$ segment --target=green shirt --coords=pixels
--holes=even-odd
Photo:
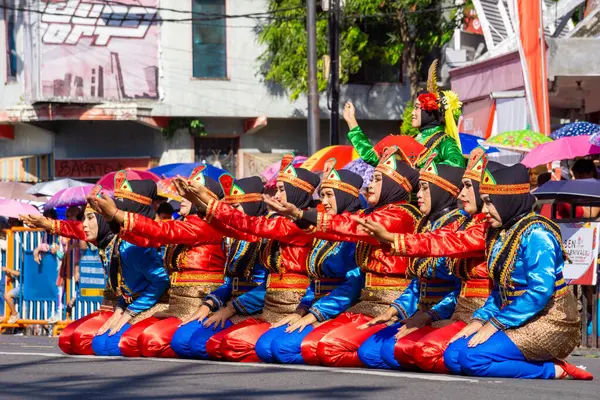
[[[432,150],[437,151],[438,154],[433,161],[438,164],[445,164],[458,167],[465,167],[465,159],[454,139],[446,135]],[[348,132],[348,138],[359,155],[366,163],[376,167],[379,161],[379,157],[370,141],[358,125]],[[416,139],[419,143],[423,144],[432,136],[441,130],[441,127],[436,127],[427,129],[417,135]],[[422,167],[423,161],[417,167]]]

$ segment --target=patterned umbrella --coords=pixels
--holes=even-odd
[[[173,184],[173,178],[165,178],[157,182],[157,189],[158,195],[166,198],[170,200],[174,200],[178,202],[182,202],[182,198],[179,196],[175,187]]]
[[[519,131],[511,131],[502,133],[491,138],[484,142],[484,145],[488,146],[492,146],[497,148],[520,152],[528,152],[539,145],[544,143],[551,142],[552,139],[540,133],[529,130],[521,130]]]
[[[598,146],[600,146],[600,131],[597,132],[591,136],[589,140],[591,144]]]
[[[460,138],[463,155],[469,155],[473,149],[482,145],[484,141],[484,139],[480,137],[473,135],[464,133],[460,133],[459,136]],[[492,153],[497,153],[500,151],[493,147],[488,147],[486,152],[489,154]]]
[[[328,146],[318,151],[306,160],[301,167],[314,172],[322,171],[327,160],[333,158],[337,159],[336,168],[342,168],[350,162],[358,158],[358,153],[354,150],[353,146],[347,145],[338,145],[334,146]]]
[[[600,131],[600,126],[595,124],[583,121],[579,121],[568,124],[553,132],[550,136],[554,140],[566,137],[585,136],[589,136],[594,134]]]

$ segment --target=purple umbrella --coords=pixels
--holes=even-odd
[[[62,207],[78,206],[85,205],[87,201],[87,197],[95,185],[90,184],[90,185],[67,188],[56,193],[44,206],[44,210]],[[107,191],[103,191],[111,195],[112,195],[112,192]]]
[[[370,184],[375,168],[359,158],[347,164],[343,169],[348,170],[355,173],[359,175],[363,178],[363,188],[367,187]]]

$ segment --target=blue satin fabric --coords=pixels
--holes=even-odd
[[[192,321],[187,324],[181,326],[172,337],[170,346],[179,357],[188,358],[208,359],[208,355],[206,349],[206,344],[211,337],[223,330],[234,325],[228,320],[223,328],[219,326],[215,328],[214,326],[206,327],[202,325],[204,321]]]
[[[395,335],[403,324],[399,322],[379,331],[370,337],[359,347],[358,356],[362,363],[369,368],[382,369],[401,369],[401,365],[394,357],[394,349],[397,341]]]
[[[554,293],[557,275],[561,274],[564,267],[561,248],[555,237],[543,225],[534,224],[523,234],[521,243],[517,252],[517,258],[513,270],[509,272],[511,285],[518,289],[523,288],[523,293],[513,299],[511,303],[503,307],[501,295],[502,290],[496,281],[493,290],[485,305],[474,313],[473,318],[484,322],[489,321],[502,330],[523,326],[529,320],[543,310]],[[493,259],[502,247],[504,242],[501,237],[496,243],[492,250],[488,260]]]
[[[449,345],[444,354],[444,361],[447,368],[454,374],[458,374],[481,377],[513,378],[520,379],[555,379],[555,365],[551,362],[537,362],[527,361],[522,353],[504,332],[498,331],[484,343],[472,348],[467,345],[470,338],[460,339]]]
[[[308,260],[308,268],[311,279],[310,285],[298,308],[302,308],[314,315],[318,322],[322,322],[337,317],[359,299],[361,290],[364,285],[364,275],[356,264],[355,259],[355,243],[347,242],[339,242],[334,245],[321,262],[316,259],[320,249],[324,246],[330,245],[332,243],[324,240],[317,240],[313,246],[313,250]],[[302,340],[312,331],[312,327],[306,327],[302,333],[296,332],[286,333],[287,326],[271,329],[261,336],[256,344],[256,353],[263,362],[291,363],[296,364],[303,363],[300,352]],[[316,293],[315,275],[320,278],[344,278],[343,282],[336,287],[328,294],[317,299],[322,293]]]
[[[169,277],[163,265],[163,261],[159,250],[155,248],[148,248],[140,247],[124,241],[121,241],[119,248],[122,270],[122,277],[125,285],[132,294],[136,294],[139,296],[128,306],[122,298],[119,301],[120,306],[128,310],[137,314],[147,310],[156,304],[170,284]]]
[[[95,336],[92,340],[92,348],[96,356],[122,356],[121,352],[119,348],[119,342],[122,335],[133,325],[129,324],[125,324],[119,331],[112,336],[109,336],[109,331],[108,331],[102,335]]]
[[[435,262],[427,271],[426,276],[421,276],[420,278],[435,279],[443,280],[448,282],[448,286],[453,286],[455,289],[447,294],[436,304],[431,309],[430,314],[434,320],[441,320],[450,318],[454,312],[461,287],[461,280],[452,274],[447,265],[447,257],[438,257]],[[419,278],[415,278],[414,278],[407,289],[403,292],[401,296],[390,305],[397,309],[399,318],[404,319],[413,315],[418,309],[421,295]],[[447,213],[431,224],[429,231],[433,232],[442,227],[442,223],[447,220]],[[470,216],[462,210],[456,210],[449,212],[453,214],[458,212],[468,217]]]

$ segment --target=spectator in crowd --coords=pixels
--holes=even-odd
[[[7,305],[10,312],[10,317],[7,322],[10,324],[16,323],[20,318],[18,313],[16,309],[15,301],[19,299],[21,295],[21,290],[19,282],[20,272],[6,267],[2,267],[2,271],[6,274],[6,280],[10,279],[12,282],[12,289],[4,294],[4,299]]]
[[[598,179],[599,177],[598,172],[593,160],[587,159],[578,159],[573,165],[571,169],[571,173],[575,180],[584,179]],[[597,218],[600,213],[600,207],[594,207],[590,206],[582,207],[580,206],[576,208],[576,218]]]

